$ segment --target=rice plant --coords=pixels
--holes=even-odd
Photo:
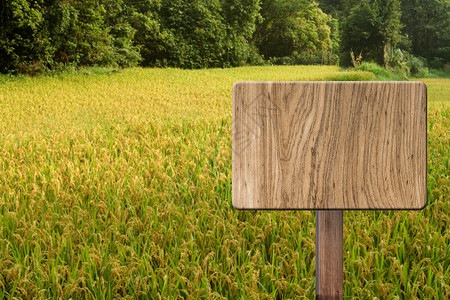
[[[177,299],[257,299],[312,298],[315,292],[315,236],[314,211],[237,211],[231,207],[231,89],[234,82],[242,80],[375,80],[374,74],[364,72],[340,72],[337,67],[313,66],[291,66],[287,67],[252,67],[204,70],[152,69],[129,69],[116,73],[94,75],[72,74],[56,77],[21,78],[1,81],[0,90],[0,299],[103,299],[122,298]],[[449,165],[450,153],[449,123],[450,118],[449,79],[427,81],[429,94],[428,122],[428,207],[421,211],[405,212],[400,211],[344,212],[344,264],[346,297],[358,299],[373,298],[404,299],[421,298],[448,299],[450,295]]]

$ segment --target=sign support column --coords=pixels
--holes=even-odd
[[[343,210],[326,210],[324,211],[316,211],[316,299],[322,300],[325,299],[343,299]]]

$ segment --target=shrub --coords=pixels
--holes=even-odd
[[[428,71],[426,66],[426,62],[424,58],[413,56],[415,55],[408,54],[406,57],[407,61],[407,65],[409,69],[409,74],[413,76],[416,76],[423,77],[418,75],[423,74],[428,73]]]
[[[358,70],[370,72],[374,74],[375,76],[384,80],[391,80],[392,78],[391,74],[384,68],[373,62],[363,62],[360,66],[356,68]]]
[[[364,62],[355,70],[365,71],[373,73],[379,80],[405,80],[407,77],[405,73],[403,72],[398,68],[392,69],[388,69],[384,68],[377,64],[373,62]]]

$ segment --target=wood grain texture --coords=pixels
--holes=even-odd
[[[316,211],[316,299],[324,300],[327,299],[343,299],[343,294],[344,290],[343,285],[343,210],[334,210],[332,211]]]
[[[233,206],[239,209],[423,209],[426,204],[426,85],[420,82],[238,82],[233,87],[232,194]]]

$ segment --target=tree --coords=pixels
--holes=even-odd
[[[139,59],[138,49],[132,45],[134,30],[129,24],[123,12],[126,8],[122,0],[38,0],[32,1],[20,0],[0,1],[0,73],[15,72],[34,74],[49,69],[56,69],[63,68],[68,65],[80,66],[91,65],[112,65],[129,66],[136,65]]]
[[[143,58],[142,65],[147,66],[168,66],[190,68],[236,66],[248,63],[255,63],[260,58],[256,50],[249,41],[255,29],[255,24],[259,18],[259,0],[249,0],[241,1],[235,0],[197,1],[178,0],[174,1],[148,0],[143,1],[127,0],[127,4],[132,10],[130,23],[137,31],[135,35],[135,45],[139,47]]]
[[[173,45],[173,35],[167,30],[162,27],[160,15],[161,7],[161,0],[125,0],[129,13],[129,20],[130,24],[136,32],[134,36],[133,45],[139,49],[142,58],[141,63],[142,66],[166,66],[170,64],[167,60],[169,56],[168,51]]]
[[[92,65],[111,65],[114,61],[114,50],[112,44],[112,38],[107,29],[104,23],[106,12],[105,7],[95,0],[87,0],[83,1],[75,0],[60,0],[56,3],[58,8],[54,14],[53,19],[49,19],[50,27],[56,49],[55,57],[57,62],[65,64],[70,64],[87,66]]]
[[[401,30],[403,27],[400,20],[401,16],[401,9],[399,0],[380,0],[376,2],[376,6],[378,9],[378,16],[376,25],[380,34],[382,43],[383,51],[382,58],[383,56],[383,65],[387,67],[393,55],[393,51],[402,38],[401,34]]]
[[[365,59],[372,59],[382,65],[387,66],[395,48],[401,39],[401,33],[402,25],[400,21],[401,13],[399,0],[363,0],[352,8],[346,20],[343,25],[342,44],[343,49],[348,61],[349,52],[362,53]]]
[[[403,29],[404,34],[411,40],[411,50],[414,55],[421,56],[431,60],[435,60],[441,64],[450,62],[450,2],[445,0],[403,0],[401,4],[402,8],[402,22],[406,25]]]
[[[254,38],[254,41],[260,52],[265,58],[290,56],[294,54],[314,53],[326,51],[331,48],[330,31],[330,27],[326,24],[331,18],[320,10],[316,2],[312,2],[304,0],[291,0],[287,1],[279,0],[264,0],[262,3],[261,14],[263,18],[263,22],[257,26]]]
[[[33,74],[40,71],[40,69],[52,63],[53,48],[50,41],[49,34],[45,26],[45,22],[44,15],[45,9],[43,0],[30,1],[20,0],[12,0],[8,1],[1,1],[0,10],[0,72],[5,73],[10,71]]]
[[[224,65],[226,30],[221,14],[220,15],[221,7],[219,0],[206,1],[198,0],[189,1],[187,0],[163,0],[161,4],[161,24],[170,34],[173,38],[172,43],[168,44],[169,49],[167,49],[168,56],[167,59],[171,65],[187,68],[218,67]]]
[[[129,67],[137,65],[141,58],[138,47],[132,44],[136,30],[130,25],[129,20],[131,11],[123,0],[102,0],[102,4],[105,9],[104,26],[111,37],[112,47],[112,64],[116,64],[122,67]]]
[[[226,27],[225,52],[225,66],[235,66],[259,63],[261,58],[251,41],[253,35],[256,29],[256,24],[261,22],[260,7],[260,0],[222,0],[222,15],[223,21]]]
[[[334,18],[340,18],[342,15],[344,11],[344,4],[342,0],[320,0],[318,1],[320,9],[325,13],[330,15]]]

